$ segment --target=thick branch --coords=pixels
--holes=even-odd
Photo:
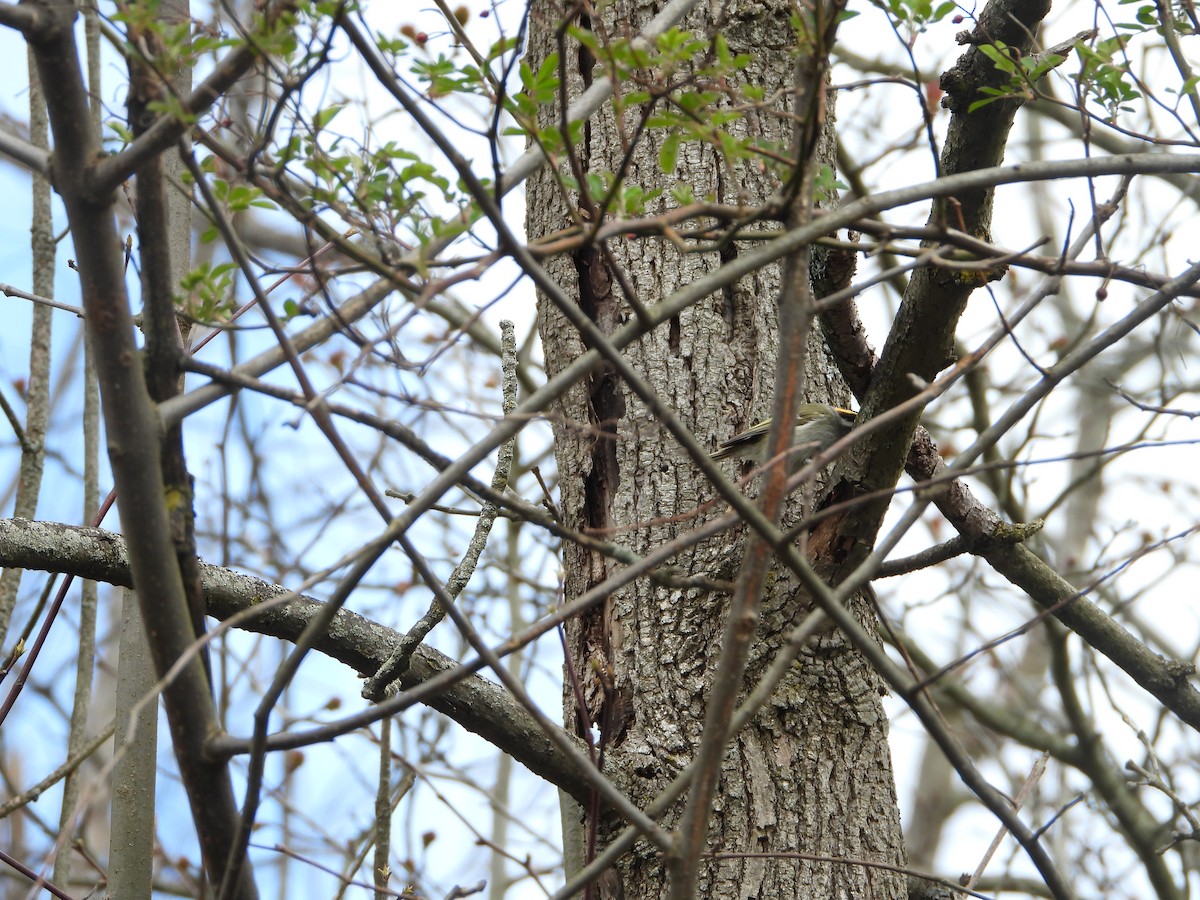
[[[18,163],[33,172],[43,175],[49,175],[51,156],[49,152],[34,145],[0,128],[0,154]]]
[[[541,777],[577,796],[588,796],[582,780],[565,756],[557,752],[532,717],[491,680],[468,674],[422,702],[495,745]],[[132,585],[126,544],[120,536],[98,529],[16,519],[0,519],[0,565],[40,571],[59,572],[118,586]],[[204,563],[201,568],[209,615],[223,621],[256,609],[262,610],[238,622],[246,630],[293,642],[325,604],[303,595],[275,605],[269,602],[292,592],[276,584]],[[341,609],[328,630],[315,644],[315,649],[355,670],[363,678],[373,675],[392,652],[402,635],[355,613]],[[410,668],[398,681],[406,692],[459,667],[455,661],[423,645],[414,653]]]
[[[986,280],[972,274],[933,269],[917,269],[910,280],[906,294],[880,356],[863,409],[870,417],[907,401],[915,392],[910,375],[929,382],[953,361],[953,338],[969,295]],[[968,113],[982,86],[1001,86],[1006,76],[974,45],[942,79],[953,114],[941,162],[944,176],[997,167],[1002,157],[1019,102],[1005,99]],[[960,43],[980,44],[1001,41],[1023,53],[1029,52],[1033,34],[1050,7],[1046,0],[992,0],[981,14],[974,32],[958,36]],[[900,477],[919,418],[919,410],[861,451],[865,469],[860,483],[863,494],[892,487]],[[934,200],[929,226],[949,225],[983,240],[989,240],[993,192],[991,187],[971,186]],[[839,529],[847,546],[854,546],[856,555],[871,546],[887,506],[886,499],[845,520]]]
[[[27,4],[1,3],[0,8],[0,24],[24,33],[31,36],[46,26],[46,19],[41,10]]]
[[[137,591],[152,601],[142,604],[157,672],[164,674],[188,649],[194,638],[170,532],[161,468],[158,415],[147,388],[136,343],[125,282],[124,257],[109,192],[96,193],[88,176],[88,166],[102,151],[93,126],[73,32],[74,6],[68,2],[42,7],[54,24],[30,39],[45,94],[55,141],[55,184],[66,209],[75,247],[87,324],[95,356],[111,464],[120,506],[122,529],[129,541],[131,570]],[[213,880],[219,880],[235,811],[227,766],[200,759],[199,751],[217,726],[206,677],[198,660],[193,658],[163,694],[183,781],[188,794],[206,867]],[[258,896],[248,872],[237,895],[240,899]]]

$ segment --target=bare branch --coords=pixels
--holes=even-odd
[[[31,171],[44,175],[49,175],[50,171],[51,156],[49,152],[10,133],[6,130],[0,128],[0,155],[6,156]]]
[[[95,351],[111,460],[125,533],[130,541],[132,569],[158,672],[165,673],[195,640],[170,533],[160,460],[157,412],[149,395],[136,344],[125,281],[123,245],[116,231],[110,191],[97,196],[87,168],[100,153],[99,136],[94,132],[72,27],[75,10],[70,4],[45,10],[54,16],[50,25],[30,40],[45,91],[56,148],[56,183],[74,234],[88,236],[76,243],[87,320]],[[226,766],[198,757],[208,735],[218,728],[203,666],[195,658],[164,694],[178,759],[210,877],[220,880],[235,813],[231,784]],[[237,896],[249,900],[258,894],[247,871]]]
[[[38,7],[26,3],[16,4],[5,2],[0,4],[0,25],[6,26],[22,32],[28,36],[32,36],[47,25],[46,17]]]

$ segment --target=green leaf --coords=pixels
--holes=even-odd
[[[1016,74],[1016,67],[1011,57],[1006,53],[1007,47],[1003,42],[997,42],[993,45],[983,44],[978,45],[981,52],[989,58],[997,69],[1009,74]]]
[[[323,129],[348,105],[344,103],[340,103],[320,110],[314,115],[314,129],[318,131]]]
[[[659,162],[660,170],[666,175],[673,175],[677,169],[678,154],[680,143],[680,133],[672,132],[665,139],[659,151]]]
[[[952,0],[947,1],[939,5],[933,13],[932,20],[936,22],[940,21],[957,9],[957,3]]]
[[[539,68],[534,78],[535,93],[548,88],[556,89],[558,85],[557,71],[558,67],[558,53],[550,53]]]
[[[127,144],[133,141],[133,135],[131,130],[127,128],[124,124],[116,120],[109,120],[106,125],[117,137],[123,144]]]
[[[670,195],[678,205],[683,206],[689,205],[695,202],[695,197],[690,185],[681,181],[671,190]]]
[[[486,62],[491,62],[506,53],[517,48],[519,40],[515,37],[505,37],[491,45],[485,58]]]
[[[968,113],[972,113],[979,109],[996,101],[1003,98],[1000,96],[995,96],[989,98],[975,101],[970,104],[968,108]]]

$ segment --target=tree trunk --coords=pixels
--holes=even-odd
[[[826,632],[811,642],[771,701],[729,745],[709,830],[709,850],[760,856],[702,861],[699,895],[709,897],[895,898],[905,896],[903,877],[855,861],[902,865],[904,858],[879,680],[839,633]],[[583,728],[569,680],[576,678],[605,753],[604,773],[643,807],[694,757],[699,742],[729,594],[654,586],[643,578],[569,626],[565,714],[570,727]],[[601,368],[565,396],[554,424],[563,516],[568,527],[595,531],[643,555],[722,511],[712,489],[632,390],[609,369]],[[624,356],[702,441],[712,446],[769,414],[778,345],[779,267],[747,275],[733,289],[712,295],[626,349]],[[728,163],[713,145],[683,142],[676,176],[664,176],[658,164],[663,131],[643,131],[626,168],[627,183],[667,190],[648,215],[676,206],[667,196],[679,178],[697,199],[751,206],[762,203],[778,185],[760,166]],[[795,74],[787,3],[751,3],[715,28],[704,8],[681,25],[702,36],[719,31],[733,52],[755,57],[740,75],[770,96],[790,97]],[[624,239],[610,243],[611,258],[646,307],[738,255],[744,247],[735,242],[720,252],[683,254],[667,239]],[[603,332],[610,333],[633,315],[617,274],[598,249],[547,259],[546,268]],[[794,579],[782,570],[769,578],[746,680],[748,688],[810,603]],[[585,172],[619,171],[641,110],[631,107],[621,132],[608,109],[585,125],[577,156]],[[531,239],[571,226],[579,196],[565,200],[548,169],[528,183],[528,231]],[[684,572],[729,580],[736,577],[745,535],[736,529],[681,553],[675,562]],[[576,331],[544,297],[538,315],[549,375],[557,373],[586,348]],[[627,899],[666,896],[665,861],[647,849],[626,855],[619,874]],[[612,560],[567,542],[563,550],[567,601],[592,588],[618,567]],[[806,399],[844,403],[847,395],[816,330],[806,360]],[[775,108],[754,109],[727,125],[728,132],[791,144],[790,100]],[[603,7],[602,21],[582,21],[605,40],[633,34],[656,10],[652,4],[617,2]],[[558,10],[534,5],[530,29],[530,64],[535,70],[554,49]],[[568,41],[571,98],[587,85],[593,60]],[[602,815],[595,827],[600,848],[621,824]],[[679,805],[662,822],[675,827]],[[572,168],[564,159],[558,171],[569,178]],[[786,856],[798,853],[821,856],[821,861]]]

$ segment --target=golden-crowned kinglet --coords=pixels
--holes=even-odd
[[[807,403],[799,406],[793,435],[791,456],[793,468],[798,468],[809,459],[827,448],[851,430],[856,412],[819,403]],[[721,443],[711,458],[717,460],[733,457],[751,458],[762,462],[766,440],[772,421],[767,419]]]

